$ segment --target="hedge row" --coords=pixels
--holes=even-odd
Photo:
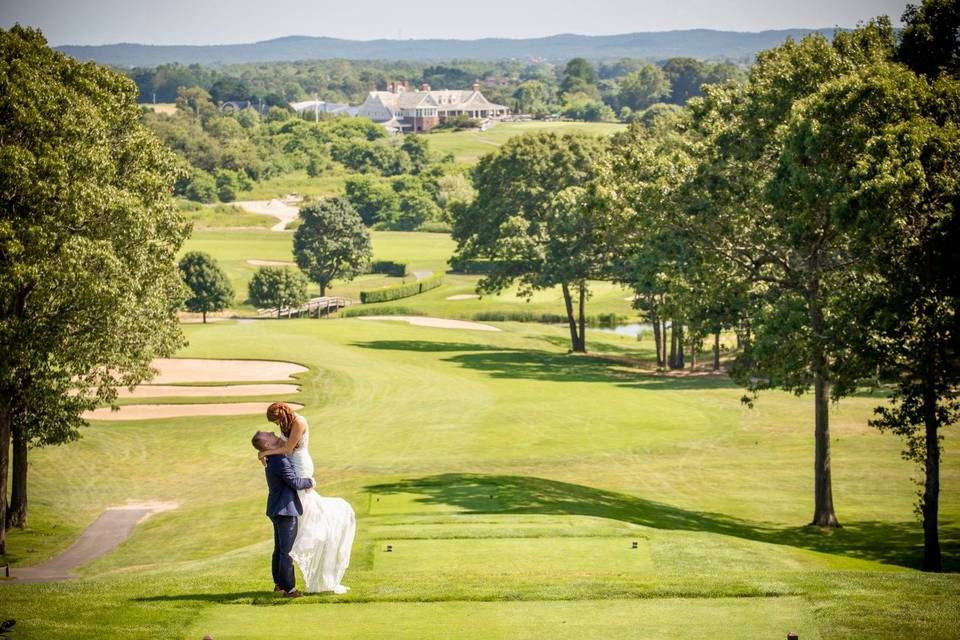
[[[402,277],[406,275],[408,265],[405,263],[383,260],[371,262],[368,271],[369,273],[390,275],[388,276]]]
[[[489,322],[494,321],[535,322],[549,324],[558,324],[567,322],[566,316],[553,313],[536,313],[528,311],[514,310],[494,310],[473,313],[471,320]],[[589,327],[598,328],[611,328],[629,321],[628,317],[611,313],[586,316],[585,322]]]
[[[369,303],[384,302],[403,298],[419,294],[429,290],[441,286],[443,277],[442,274],[437,274],[424,279],[410,283],[401,285],[360,292],[360,298],[362,303]]]

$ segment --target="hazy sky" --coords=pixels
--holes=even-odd
[[[42,29],[51,45],[132,42],[156,44],[221,44],[250,42],[288,35],[327,36],[352,39],[524,37],[535,37],[561,33],[604,34],[698,28],[746,31],[800,27],[853,27],[858,22],[885,13],[897,24],[907,2],[883,0],[809,0],[785,2],[776,0],[481,0],[477,2],[452,0],[147,0],[0,0],[0,25],[6,28],[17,22]]]

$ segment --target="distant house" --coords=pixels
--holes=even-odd
[[[479,84],[474,84],[473,90],[431,90],[430,85],[423,84],[418,91],[410,91],[405,83],[390,83],[386,91],[371,91],[359,109],[357,115],[367,117],[391,130],[416,133],[430,130],[446,119],[457,116],[479,119],[497,118],[508,115],[510,111],[508,107],[490,102],[481,93]]]
[[[303,101],[290,103],[290,107],[298,113],[323,113],[335,115],[344,115],[353,116],[357,115],[358,109],[347,104],[328,102],[315,100]]]

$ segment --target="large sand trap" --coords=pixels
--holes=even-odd
[[[273,266],[290,267],[295,266],[295,262],[283,261],[261,260],[255,259],[251,259],[246,261],[247,263],[254,266]]]
[[[93,411],[84,413],[83,418],[89,420],[117,421],[126,420],[144,420],[166,418],[205,416],[226,416],[256,414],[264,414],[271,402],[247,402],[243,403],[199,404],[154,404],[128,405],[120,407],[118,411],[113,411],[108,407],[99,408]],[[303,408],[299,403],[287,403],[296,409]]]
[[[412,325],[435,328],[456,329],[497,332],[501,331],[499,328],[489,325],[474,322],[448,319],[419,316],[360,316],[359,320],[372,320],[405,321]]]
[[[252,213],[272,216],[280,220],[277,224],[270,228],[273,231],[284,231],[287,225],[298,217],[300,211],[295,207],[293,207],[278,199],[266,201],[237,201],[232,204],[239,206],[245,210]]]
[[[308,371],[306,367],[289,362],[254,360],[231,360],[175,358],[173,359],[157,359],[152,362],[152,367],[158,370],[158,374],[151,382],[155,384],[173,384],[193,382],[255,382],[283,380]]]
[[[142,385],[137,387],[131,392],[126,389],[118,389],[118,396],[122,398],[181,397],[227,397],[250,396],[274,396],[287,395],[299,392],[299,386],[292,384],[247,384],[245,385],[213,386],[182,386],[160,385]]]
[[[131,502],[121,506],[109,507],[86,529],[72,546],[62,553],[36,566],[14,569],[13,576],[20,582],[46,582],[72,579],[72,570],[97,558],[112,550],[128,538],[136,525],[142,522],[155,513],[176,509],[179,504],[170,502],[145,501],[147,502]]]
[[[455,295],[449,296],[445,300],[452,301],[458,301],[479,299],[481,297],[476,294],[459,294]]]

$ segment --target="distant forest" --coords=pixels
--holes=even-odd
[[[412,89],[426,83],[435,89],[468,89],[479,80],[485,96],[491,101],[508,106],[515,111],[537,115],[557,113],[580,120],[630,120],[638,113],[656,103],[683,105],[689,98],[699,95],[701,85],[742,80],[745,74],[744,66],[723,62],[712,63],[689,58],[672,58],[658,64],[632,58],[594,64],[583,58],[574,58],[565,64],[467,61],[458,61],[442,64],[332,60],[238,64],[219,67],[173,63],[150,68],[135,68],[124,71],[139,85],[141,102],[175,102],[180,88],[200,88],[207,92],[214,104],[232,100],[249,101],[256,105],[285,107],[291,102],[318,97],[324,101],[361,104],[370,90],[385,87],[389,81],[407,81]]]

